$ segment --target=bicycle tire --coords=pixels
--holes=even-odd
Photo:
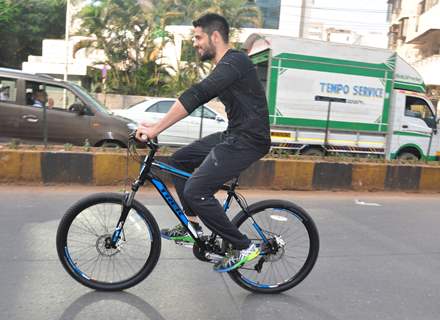
[[[262,240],[260,235],[247,225],[252,222],[249,216],[253,217],[264,231],[265,235],[271,234],[273,239],[276,233],[265,229],[269,227],[274,228],[287,228],[286,231],[293,231],[286,226],[287,222],[292,221],[298,228],[293,232],[289,232],[287,236],[279,235],[281,240],[284,236],[285,245],[278,255],[273,255],[261,256],[243,267],[229,272],[229,275],[233,281],[243,288],[252,292],[265,293],[279,293],[293,288],[306,278],[313,268],[318,256],[319,250],[319,234],[314,222],[308,213],[300,207],[288,201],[280,200],[265,200],[251,205],[248,209],[249,215],[241,211],[232,219],[232,223],[243,233],[254,242],[261,244]],[[290,249],[292,253],[300,250],[300,241],[308,240],[308,247],[303,250],[302,257],[304,260],[294,273],[289,275],[285,280],[273,283],[268,283],[271,281],[265,281],[260,272],[253,268],[263,259],[262,266],[267,274],[272,266],[272,264],[282,260],[284,257],[286,261],[301,260],[300,253],[295,257],[287,257],[286,251]],[[273,267],[276,276],[276,271],[281,272],[283,268],[288,269],[291,264],[285,263]],[[263,213],[271,213],[268,220]],[[292,241],[288,241],[289,237],[297,237]],[[266,218],[269,226],[267,226],[263,223]],[[256,278],[250,279],[251,275]],[[275,261],[268,261],[273,258]],[[303,239],[299,239],[302,235]]]
[[[71,277],[83,285],[96,290],[105,291],[117,291],[129,288],[137,284],[146,278],[154,268],[160,256],[161,244],[160,232],[156,221],[149,211],[139,202],[134,200],[123,229],[121,239],[116,248],[106,248],[105,245],[115,228],[121,214],[123,195],[115,193],[97,193],[82,199],[69,208],[61,220],[57,230],[56,243],[58,256],[64,268]],[[114,279],[106,278],[105,272],[113,267]],[[145,257],[135,257],[134,254],[145,254]],[[93,268],[88,266],[95,261]],[[101,268],[103,264],[107,269]],[[104,272],[104,277],[100,274]]]

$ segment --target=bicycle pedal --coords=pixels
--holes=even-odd
[[[190,243],[182,241],[175,241],[175,244],[188,248],[193,248],[193,245],[195,244],[191,243]]]
[[[208,263],[214,263],[214,264],[218,262],[224,258],[224,256],[219,255],[211,253],[207,253],[206,255],[205,253],[205,257],[208,259],[209,259]]]

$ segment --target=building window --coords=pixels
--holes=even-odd
[[[433,7],[439,3],[439,0],[424,0],[419,3],[419,13],[422,14],[427,11],[431,9]]]
[[[401,0],[395,0],[393,3],[393,11],[392,9],[393,14],[399,15],[401,11]]]
[[[394,50],[396,47],[398,38],[398,34],[400,34],[399,28],[399,24],[393,24],[390,28],[388,35],[389,37],[389,45],[388,43],[389,48]]]
[[[402,18],[401,20],[400,18],[399,35],[399,39],[402,39],[404,41],[406,37],[408,24],[408,18]]]

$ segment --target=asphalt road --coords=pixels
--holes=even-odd
[[[321,244],[320,255],[313,271],[300,285],[285,293],[277,295],[252,294],[237,286],[228,276],[214,273],[210,266],[193,258],[191,250],[163,241],[161,258],[153,273],[139,285],[121,293],[99,293],[82,286],[69,277],[57,259],[55,244],[56,229],[63,212],[76,200],[91,193],[101,191],[118,191],[117,188],[65,187],[20,187],[0,186],[0,238],[1,242],[0,261],[0,319],[50,320],[55,319],[165,319],[169,320],[202,319],[301,319],[314,320],[357,319],[436,320],[440,319],[440,195],[368,193],[282,192],[266,191],[243,191],[249,202],[270,198],[288,199],[302,206],[312,215],[320,232]],[[150,208],[162,227],[174,225],[175,219],[152,190],[140,192],[137,198]]]

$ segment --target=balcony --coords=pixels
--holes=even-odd
[[[440,70],[440,54],[436,55],[431,56],[413,63],[413,67],[421,74],[424,81],[426,85],[440,85],[440,73],[437,71]]]
[[[408,30],[406,39],[407,43],[414,44],[423,44],[425,43],[434,37],[440,35],[440,3],[430,9],[419,16],[417,21]]]

